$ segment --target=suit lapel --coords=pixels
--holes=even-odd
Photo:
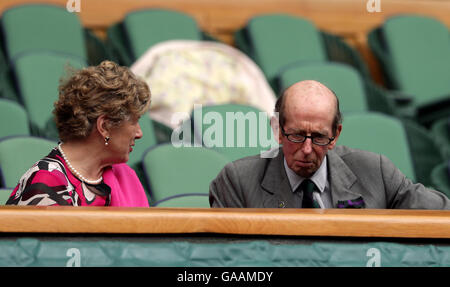
[[[263,178],[260,185],[265,193],[263,196],[263,206],[269,208],[296,208],[296,202],[284,166],[284,157],[281,147],[277,156],[269,161]],[[333,208],[352,207],[364,207],[364,201],[361,194],[351,191],[351,187],[358,181],[356,176],[339,156],[335,151],[331,150],[327,153],[328,159],[328,175],[331,191],[331,195],[333,204]]]
[[[283,153],[280,147],[278,154],[275,158],[270,159],[268,164],[263,178],[261,182],[261,187],[265,192],[263,202],[264,207],[271,208],[295,208],[295,200],[284,166],[284,158]]]
[[[328,174],[331,190],[332,199],[334,208],[338,207],[339,208],[343,208],[343,202],[346,202],[345,207],[364,207],[364,202],[362,198],[361,194],[351,191],[351,187],[357,182],[357,178],[355,175],[340,157],[332,149],[328,153]],[[351,206],[355,204],[355,206]]]

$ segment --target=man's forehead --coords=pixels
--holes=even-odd
[[[324,85],[319,82],[312,80],[306,80],[294,84],[286,90],[286,94],[289,95],[294,95],[303,97],[307,98],[316,97],[328,97],[334,93]]]

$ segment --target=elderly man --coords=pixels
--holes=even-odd
[[[282,145],[281,152],[274,150],[274,156],[262,158],[258,155],[241,159],[228,164],[210,184],[210,203],[212,207],[285,208],[388,208],[411,209],[450,209],[450,201],[444,194],[425,188],[421,183],[415,184],[407,178],[384,156],[343,146],[336,146],[342,127],[338,100],[335,94],[321,83],[314,81],[301,81],[289,87],[277,101],[275,111],[279,113],[278,141]]]

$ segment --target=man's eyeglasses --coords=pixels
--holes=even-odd
[[[283,127],[281,127],[282,134],[287,137],[288,140],[295,143],[301,143],[305,142],[307,138],[310,138],[314,144],[321,146],[325,146],[329,144],[335,139],[334,137],[330,138],[327,137],[323,135],[313,135],[309,136],[305,135],[292,133],[293,134],[286,134]]]

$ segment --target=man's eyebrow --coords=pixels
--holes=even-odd
[[[287,133],[296,134],[306,134],[307,132],[303,131],[305,130],[295,129],[288,129],[289,132]],[[327,136],[327,132],[323,130],[324,131],[313,131],[309,133],[312,135],[316,135]]]

